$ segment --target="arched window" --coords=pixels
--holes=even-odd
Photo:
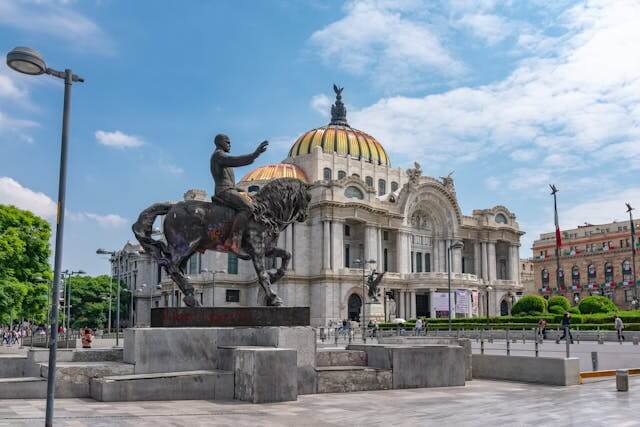
[[[394,192],[398,190],[399,186],[399,184],[397,182],[393,181],[391,183],[391,191]]]
[[[605,265],[605,283],[613,282],[614,278],[614,274],[613,265],[609,262],[608,261]]]
[[[349,320],[359,321],[360,317],[361,310],[362,304],[362,300],[358,294],[352,294],[348,299],[348,316]]]
[[[360,175],[355,173],[354,172],[351,176],[357,179],[360,179]]]
[[[588,269],[587,267],[588,277],[588,283],[591,284],[595,284],[596,280],[596,269],[594,265],[595,264],[589,264]]]
[[[544,287],[548,287],[549,285],[549,273],[547,269],[543,269],[541,273],[542,286]]]
[[[365,179],[365,182],[367,186],[373,187],[373,178],[371,176],[367,176]]]
[[[364,199],[364,195],[362,191],[358,188],[354,186],[350,186],[346,188],[345,192],[345,196],[348,198]]]
[[[248,192],[251,193],[258,192],[260,188],[260,187],[256,185],[253,185],[248,187]]]
[[[338,173],[338,177],[339,181],[340,179],[344,179],[346,176],[346,172],[342,170],[339,170]]]
[[[622,262],[622,271],[623,281],[628,281],[632,279],[632,272],[630,260],[626,259]]]
[[[580,274],[579,267],[577,266],[573,266],[572,269],[572,285],[575,286],[579,286],[580,284]]]
[[[495,217],[495,222],[501,224],[507,224],[507,219],[505,215],[501,213],[498,213]]]
[[[378,184],[378,195],[381,196],[385,195],[386,193],[386,181],[382,179],[379,179]]]
[[[330,181],[332,178],[332,170],[329,168],[324,168],[323,171],[323,180],[328,181]]]

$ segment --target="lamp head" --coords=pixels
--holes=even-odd
[[[7,55],[6,61],[8,66],[14,70],[21,73],[31,75],[40,75],[45,73],[47,69],[46,65],[40,53],[33,49],[26,47],[17,47],[10,51]]]

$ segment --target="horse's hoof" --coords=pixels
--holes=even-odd
[[[283,305],[283,301],[279,296],[275,295],[267,301],[267,305],[270,306],[281,306]]]
[[[193,295],[186,295],[183,299],[184,303],[189,307],[196,307],[198,306],[198,302],[197,301]]]

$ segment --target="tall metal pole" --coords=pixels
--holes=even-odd
[[[451,306],[451,247],[450,244],[447,248],[447,262],[448,284],[448,330],[451,331],[452,329]]]
[[[631,241],[632,253],[632,274],[635,291],[634,292],[634,299],[638,302],[638,286],[636,274],[637,268],[636,269],[635,252],[636,252],[635,245],[635,226],[633,221],[632,210],[634,210],[629,203],[626,203],[627,209],[628,214],[629,212],[630,224]]]
[[[73,75],[70,69],[66,69],[64,75],[65,82],[63,116],[61,144],[61,150],[58,194],[56,235],[54,265],[54,278],[52,290],[53,300],[51,319],[51,328],[50,332],[51,338],[49,353],[47,384],[47,397],[45,427],[53,426],[55,383],[58,322],[58,312],[59,308],[58,293],[60,282],[60,275],[62,263],[63,236],[64,224],[67,169],[68,135],[69,119],[70,114],[71,88],[73,79]]]
[[[67,310],[66,323],[67,323],[66,332],[67,340],[69,339],[70,329],[71,307],[71,292],[72,294],[71,288],[72,282],[71,278],[71,274],[70,273],[67,277],[67,282],[68,282],[67,286],[68,296]]]
[[[116,347],[120,346],[119,345],[120,320],[120,296],[121,292],[120,287],[120,280],[118,280],[117,283],[117,300],[116,305],[117,303],[116,320]]]
[[[365,272],[366,262],[364,259],[362,262],[363,279],[362,283],[363,295],[362,308],[363,312],[362,319],[362,332],[363,342],[366,343],[366,295]]]
[[[556,278],[557,292],[560,293],[560,262],[559,258],[560,254],[560,247],[561,241],[560,236],[558,215],[557,208],[557,198],[556,193],[559,191],[555,185],[550,185],[554,201],[554,218],[556,230],[555,234],[556,240],[555,248],[556,268]]]
[[[109,335],[111,333],[112,313],[112,275],[110,271],[109,293],[109,304],[108,325],[108,331]]]

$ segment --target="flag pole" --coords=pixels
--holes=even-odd
[[[553,195],[554,205],[555,236],[556,243],[555,247],[556,269],[556,279],[557,293],[560,293],[560,262],[559,258],[560,254],[560,248],[562,244],[561,240],[561,236],[559,226],[558,214],[557,207],[557,198],[556,193],[559,191],[555,185],[550,184],[551,191],[551,195]]]
[[[638,302],[638,285],[636,275],[636,268],[635,255],[636,251],[635,244],[635,228],[633,220],[632,211],[635,209],[631,207],[630,203],[626,203],[627,209],[628,214],[629,212],[630,224],[631,241],[632,255],[632,270],[634,289],[634,299]]]

